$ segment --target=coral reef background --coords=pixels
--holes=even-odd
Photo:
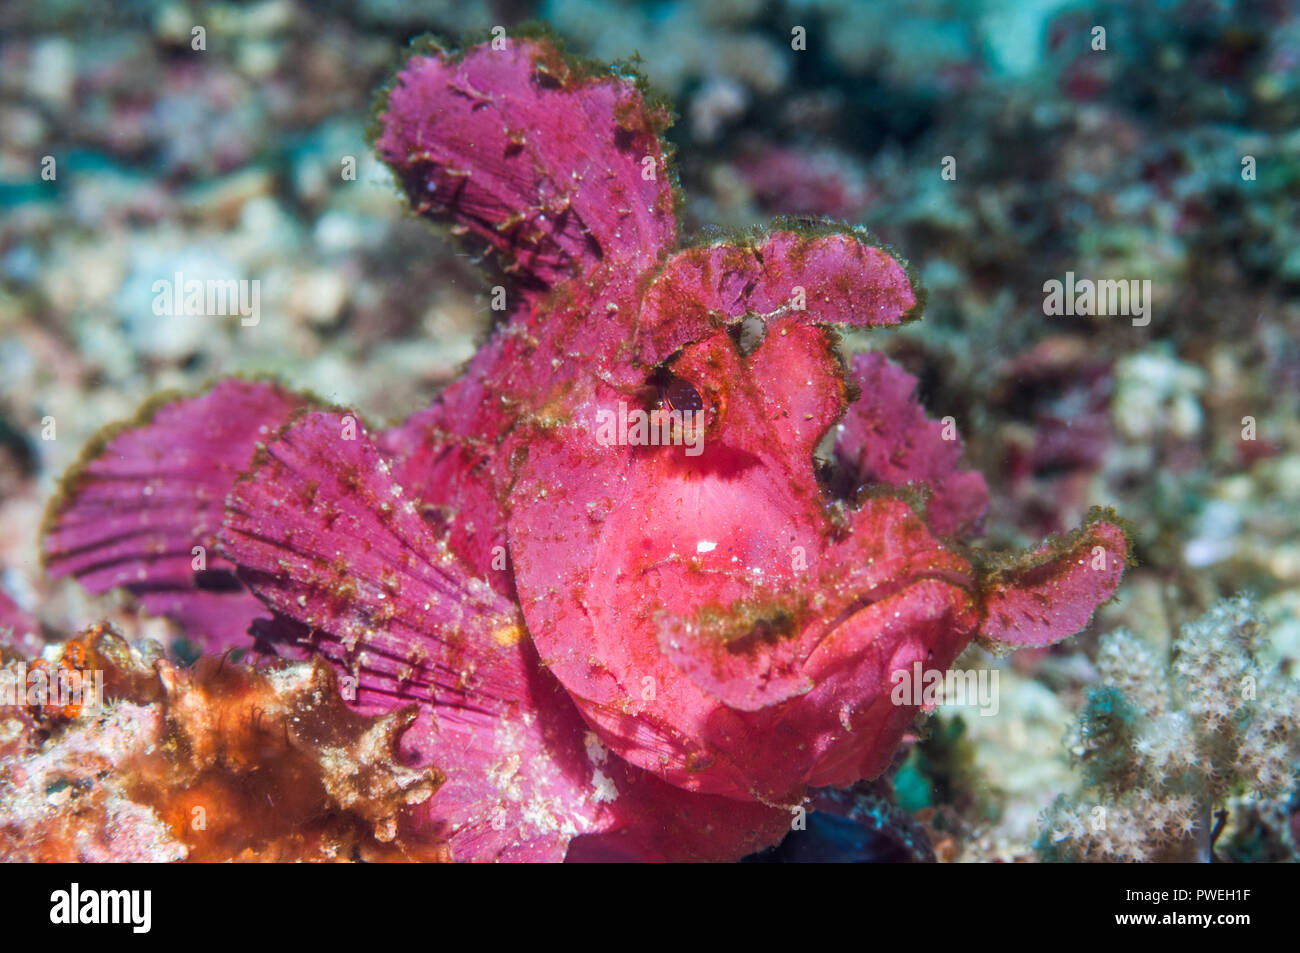
[[[930,293],[922,326],[852,339],[849,347],[883,350],[920,379],[920,397],[933,417],[952,415],[996,502],[985,523],[989,548],[1021,547],[1080,522],[1090,503],[1112,505],[1133,524],[1138,566],[1083,636],[1009,662],[972,652],[964,667],[1001,667],[1001,706],[996,716],[942,709],[894,775],[891,799],[926,826],[940,860],[1029,857],[1041,813],[1058,796],[1086,793],[1061,739],[1108,669],[1098,635],[1124,625],[1164,664],[1182,627],[1222,597],[1250,589],[1270,635],[1255,648],[1259,665],[1294,680],[1300,637],[1300,8],[1287,2],[1082,4],[1066,0],[875,3],[836,0],[622,3],[603,1],[266,3],[51,3],[6,5],[0,18],[0,582],[53,636],[108,619],[130,640],[151,636],[184,657],[183,633],[42,575],[36,551],[41,514],[58,478],[94,432],[163,388],[191,389],[220,374],[274,372],[381,422],[405,416],[450,378],[491,324],[490,288],[454,243],[411,218],[365,139],[372,96],[410,37],[427,30],[453,37],[539,17],[553,24],[574,52],[613,60],[637,49],[642,72],[677,103],[687,221],[747,225],[780,213],[863,222],[912,261]],[[174,275],[261,281],[261,321],[154,315],[152,282]],[[1066,277],[1151,280],[1151,320],[1044,314],[1044,283]],[[1232,811],[1222,841],[1244,858],[1248,843],[1285,845],[1296,804]]]

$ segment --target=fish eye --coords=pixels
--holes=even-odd
[[[693,384],[683,378],[669,373],[659,384],[659,390],[660,400],[666,409],[679,412],[700,411],[704,409],[704,401],[699,392]]]

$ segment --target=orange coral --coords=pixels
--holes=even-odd
[[[27,706],[28,712],[35,718],[42,721],[69,720],[77,718],[85,706],[86,643],[82,640],[67,643],[54,668],[44,659],[35,660],[27,669],[27,680],[29,684],[39,672],[40,678],[36,681],[44,683],[44,690],[38,694],[43,700]],[[64,698],[77,699],[64,704],[57,703]]]
[[[106,626],[97,626],[66,646],[55,666],[102,671],[107,706],[98,710],[48,712],[23,709],[0,726],[0,852],[11,858],[47,861],[130,859],[135,860],[449,860],[447,846],[417,827],[409,808],[427,801],[444,781],[440,771],[407,768],[398,758],[398,740],[416,715],[413,706],[373,718],[356,714],[340,699],[332,670],[320,660],[257,669],[222,658],[203,657],[190,669],[159,659],[151,661]]]

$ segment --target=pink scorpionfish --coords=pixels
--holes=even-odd
[[[447,838],[458,860],[732,859],[779,840],[810,789],[871,779],[887,768],[918,708],[891,700],[891,673],[947,668],[970,641],[1040,647],[1077,632],[1116,588],[1128,554],[1125,533],[1100,512],[1072,535],[984,571],[961,548],[988,504],[983,478],[957,468],[961,449],[913,400],[914,379],[873,353],[842,360],[834,326],[894,326],[920,315],[921,294],[902,263],[856,227],[784,222],[742,237],[685,243],[679,234],[669,150],[661,136],[671,116],[624,73],[575,63],[550,38],[532,36],[450,52],[426,41],[397,74],[380,109],[376,148],[402,183],[413,209],[494,251],[511,282],[513,308],[462,373],[429,407],[393,429],[369,431],[351,411],[321,406],[273,383],[225,380],[198,398],[163,398],[95,443],[52,505],[46,547],[52,573],[75,576],[93,592],[121,586],[212,652],[243,644],[286,655],[320,653],[338,666],[363,711],[418,703],[420,716],[402,742],[412,760],[439,765],[450,779],[429,804],[429,835]]]

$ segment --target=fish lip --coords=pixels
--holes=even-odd
[[[826,626],[825,632],[813,648],[814,652],[853,616],[874,605],[899,594],[914,586],[926,581],[940,581],[968,591],[975,589],[976,580],[973,574],[966,574],[953,570],[932,570],[913,571],[881,583],[851,600]]]

